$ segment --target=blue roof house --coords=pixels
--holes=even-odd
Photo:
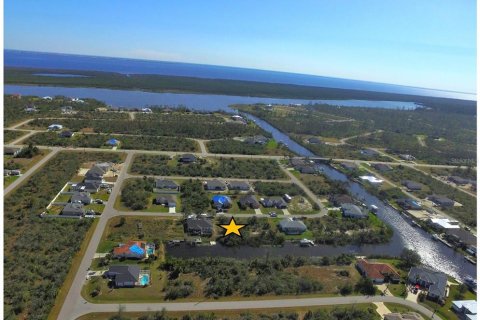
[[[212,197],[212,202],[214,207],[218,210],[230,208],[232,203],[230,197],[223,195],[216,195]]]
[[[106,145],[115,146],[119,145],[120,141],[114,138],[109,139],[106,143]]]

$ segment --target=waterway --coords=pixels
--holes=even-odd
[[[370,194],[359,184],[351,181],[343,174],[326,165],[319,164],[319,166],[330,179],[343,181],[347,182],[349,191],[357,198],[362,200],[366,204],[379,206],[378,217],[394,228],[394,235],[390,243],[384,245],[364,246],[346,246],[342,247],[320,246],[305,248],[289,245],[283,247],[241,248],[227,248],[219,246],[190,248],[186,246],[181,246],[169,248],[168,253],[172,255],[189,257],[199,255],[232,256],[242,258],[247,258],[256,256],[293,254],[298,255],[333,255],[341,253],[351,253],[361,255],[377,254],[398,255],[405,248],[413,249],[420,254],[423,263],[433,268],[446,273],[460,280],[468,275],[476,278],[476,267],[465,260],[462,254],[457,253],[440,242],[433,241],[429,233],[411,225],[409,220],[397,211]],[[228,105],[246,103],[261,103],[302,104],[318,102],[309,100],[291,99],[278,99],[211,95],[189,94],[155,93],[136,91],[128,91],[88,88],[66,88],[60,87],[4,85],[5,93],[19,93],[25,95],[49,96],[62,95],[71,97],[94,98],[116,107],[140,107],[146,105],[162,105],[177,106],[182,105],[194,110],[209,111],[221,110],[228,111],[233,111]],[[253,116],[247,115],[261,127],[272,134],[275,140],[284,142],[293,152],[301,156],[315,156],[312,152],[292,140],[288,136],[266,122]],[[369,101],[370,107],[379,107],[378,101]],[[343,103],[353,100],[339,101]],[[391,106],[391,102],[384,102]],[[413,103],[409,107],[416,107]]]
[[[338,106],[383,108],[396,109],[414,109],[419,106],[414,102],[392,101],[354,100],[319,100],[287,99],[222,95],[202,94],[156,93],[154,92],[104,89],[96,88],[73,88],[67,87],[45,86],[5,85],[4,92],[8,94],[16,94],[40,96],[51,96],[60,95],[68,97],[87,98],[93,98],[104,102],[109,105],[127,108],[134,108],[160,106],[186,106],[193,109],[208,111],[216,111],[220,110],[230,112],[234,112],[229,106],[233,104],[253,104],[257,103],[270,104],[308,104],[321,103]]]

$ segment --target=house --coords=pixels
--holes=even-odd
[[[459,315],[476,315],[477,313],[477,301],[475,300],[460,300],[462,301],[456,300],[458,301],[452,301],[452,307],[453,311]]]
[[[242,116],[238,115],[235,115],[231,116],[231,119],[234,121],[238,122],[242,124],[246,124],[247,122]]]
[[[414,161],[416,159],[413,155],[407,154],[399,154],[399,157],[404,160],[409,161]]]
[[[86,192],[74,192],[70,200],[71,203],[79,203],[85,205],[91,204],[92,200],[90,196],[90,193]]]
[[[61,213],[61,215],[68,216],[73,216],[80,217],[85,215],[85,211],[82,203],[68,203],[63,209]]]
[[[356,267],[363,276],[371,280],[376,284],[381,284],[387,282],[398,283],[400,280],[400,276],[396,270],[388,264],[382,263],[372,263],[364,259],[358,259],[356,263]]]
[[[396,202],[402,209],[407,210],[422,210],[422,206],[416,201],[412,199],[408,198],[404,198],[406,199],[398,199]]]
[[[383,180],[381,179],[379,179],[372,175],[367,175],[363,176],[359,176],[359,177],[361,180],[365,180],[372,184],[379,184],[383,182]]]
[[[220,180],[214,179],[215,180],[211,180],[204,182],[204,189],[210,191],[225,191],[227,188],[226,184]]]
[[[4,172],[4,176],[19,176],[21,175],[21,171],[19,170],[11,170],[5,169]]]
[[[147,245],[145,241],[138,241],[130,240],[125,244],[121,244],[113,249],[113,258],[122,259],[120,258],[133,259],[144,259],[148,257],[147,250]]]
[[[315,137],[312,137],[308,139],[307,142],[311,144],[321,144],[322,142],[319,138]]]
[[[27,105],[29,106],[25,106],[24,111],[28,113],[32,112],[36,112],[39,110],[35,107],[37,106],[31,105]]]
[[[74,134],[73,132],[66,130],[68,131],[62,131],[59,135],[60,137],[65,138],[71,138]]]
[[[427,289],[427,297],[434,300],[442,300],[446,297],[447,283],[447,276],[443,273],[431,270],[424,267],[412,267],[409,272],[408,277],[408,282],[414,285],[418,285],[422,288]]]
[[[350,195],[346,194],[334,194],[336,195],[332,195],[329,197],[329,201],[335,206],[340,206],[347,203],[352,204],[354,203],[354,200]]]
[[[172,196],[166,195],[157,195],[153,201],[154,204],[159,205],[163,205],[167,207],[172,208],[176,207],[176,201]]]
[[[196,159],[195,155],[191,154],[184,154],[180,156],[178,161],[182,163],[193,163],[197,160]]]
[[[290,161],[290,165],[295,168],[299,166],[302,166],[307,164],[307,161],[305,159],[301,158],[291,158]]]
[[[120,141],[114,138],[110,138],[112,139],[107,140],[105,144],[109,146],[118,146],[120,143]]]
[[[103,177],[106,172],[104,167],[98,166],[99,165],[94,165],[93,167],[86,172],[84,182],[95,182],[100,183],[100,184],[104,182]]]
[[[440,207],[445,208],[451,207],[453,206],[455,202],[452,200],[444,196],[436,195],[431,195],[426,198],[431,201],[436,205]]]
[[[341,209],[343,217],[354,218],[368,218],[368,214],[366,212],[362,211],[362,209],[356,205],[350,203],[346,203],[341,205]]]
[[[393,313],[385,314],[384,316],[384,320],[422,320],[425,318],[419,314],[415,312],[408,312],[406,313]]]
[[[402,185],[406,187],[408,191],[418,191],[422,189],[423,185],[419,183],[409,180],[404,180],[403,182],[402,180]]]
[[[459,229],[460,227],[457,221],[450,220],[445,218],[433,218],[429,220],[429,224],[435,229],[444,231],[448,229]]]
[[[41,98],[44,100],[52,101],[53,99],[53,98],[49,96],[45,96]]]
[[[212,205],[218,210],[226,209],[230,208],[232,204],[232,199],[231,201],[230,197],[223,195],[216,195],[212,197]]]
[[[187,218],[186,221],[186,232],[190,235],[210,236],[212,235],[213,229],[212,222],[205,219],[199,218]]]
[[[385,172],[390,171],[393,169],[390,166],[382,163],[375,163],[377,164],[373,164],[372,167],[377,170],[381,172]]]
[[[92,181],[94,182],[84,182],[73,185],[72,186],[73,191],[82,191],[91,193],[95,193],[98,192],[102,183],[97,181]]]
[[[458,185],[465,185],[470,183],[472,181],[469,179],[464,178],[457,176],[449,176],[448,179],[448,181],[450,181]]]
[[[286,209],[287,207],[287,203],[281,198],[283,197],[272,197],[270,198],[262,198],[260,199],[260,203],[266,208],[272,208],[274,207],[280,209]]]
[[[269,139],[266,137],[262,135],[256,135],[258,136],[249,137],[244,140],[244,142],[250,144],[254,144],[265,145],[268,141]]]
[[[351,170],[352,171],[357,169],[357,165],[355,163],[347,162],[343,162],[339,165],[342,167],[347,170]]]
[[[254,195],[245,195],[239,199],[239,207],[242,209],[252,208],[253,209],[258,209],[260,206],[259,202],[256,199]]]
[[[304,166],[299,166],[295,167],[296,170],[303,174],[313,174],[317,173],[317,171],[315,167],[311,165],[302,165]]]
[[[49,131],[53,131],[62,130],[63,129],[63,125],[59,124],[53,124],[49,126],[48,125],[48,129]]]
[[[287,218],[285,219],[284,219],[278,224],[279,230],[283,232],[288,235],[298,235],[304,233],[307,229],[306,225],[300,220],[297,220],[293,218]]]
[[[140,273],[140,267],[135,265],[115,265],[110,267],[104,274],[105,277],[113,281],[115,287],[119,288],[126,287],[135,287],[139,283]]]
[[[250,186],[247,182],[239,181],[230,181],[228,184],[228,188],[229,190],[248,191],[250,190]]]
[[[71,106],[65,106],[61,107],[61,113],[64,114],[73,114],[74,112],[73,107]]]
[[[378,155],[380,154],[376,151],[371,149],[364,149],[360,150],[360,152],[361,154],[369,157],[373,157]]]
[[[175,182],[171,180],[163,179],[157,179],[155,182],[155,188],[160,189],[165,189],[177,191],[179,190],[179,185]]]
[[[152,109],[150,108],[143,108],[142,107],[141,112],[146,114],[147,113],[152,113]]]
[[[4,147],[4,155],[7,155],[15,157],[21,152],[22,148],[6,147]]]
[[[468,246],[475,246],[477,242],[477,237],[470,232],[462,228],[447,228],[449,229],[445,229],[445,239],[449,242],[454,244],[455,245],[467,247]]]

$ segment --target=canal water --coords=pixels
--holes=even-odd
[[[320,245],[308,248],[302,248],[292,244],[288,244],[282,247],[265,247],[257,248],[245,247],[229,248],[218,245],[201,247],[178,246],[169,248],[168,253],[173,256],[188,257],[209,255],[248,258],[269,255],[273,256],[286,254],[312,256],[336,255],[342,253],[350,253],[360,255],[380,254],[385,255],[399,255],[404,248],[409,248],[418,252],[424,264],[459,279],[469,276],[476,278],[476,267],[465,260],[463,256],[440,242],[434,241],[428,233],[411,225],[407,219],[397,211],[370,194],[359,184],[351,181],[342,173],[326,165],[319,164],[319,166],[330,179],[347,182],[348,188],[352,195],[361,200],[369,206],[374,204],[379,208],[378,213],[379,218],[389,224],[394,230],[394,235],[390,243],[382,245],[349,246],[337,247]],[[24,95],[51,96],[60,95],[83,98],[94,98],[116,107],[141,107],[147,105],[164,105],[177,106],[182,105],[194,110],[209,111],[223,110],[233,112],[229,105],[247,103],[259,103],[302,104],[318,102],[344,106],[359,105],[358,101],[353,100],[335,101],[319,100],[279,99],[212,95],[157,93],[88,88],[73,88],[34,86],[4,85],[5,93],[19,93]],[[293,152],[301,156],[315,156],[314,154],[266,122],[253,116],[247,115],[261,127],[272,134],[275,140],[284,142]],[[415,108],[416,104],[406,102],[362,101],[362,106],[400,108]]]

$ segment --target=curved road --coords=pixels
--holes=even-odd
[[[432,311],[423,306],[407,300],[398,297],[384,296],[351,296],[349,297],[335,297],[313,298],[262,300],[233,301],[193,302],[130,303],[122,304],[125,308],[124,312],[160,311],[164,308],[168,311],[203,311],[226,310],[243,310],[256,309],[275,308],[329,306],[336,305],[349,305],[379,302],[387,302],[400,304],[406,306],[435,320],[443,320],[434,314],[432,318]],[[81,316],[89,313],[108,312],[117,312],[120,304],[95,304],[86,302],[83,299],[77,303],[78,307],[70,318],[65,318],[65,320],[76,319]]]

